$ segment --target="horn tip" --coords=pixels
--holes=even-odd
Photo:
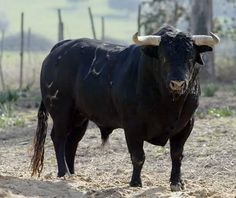
[[[212,32],[210,32],[210,34],[214,39],[218,44],[220,42],[220,38],[215,34]]]
[[[137,42],[138,38],[138,32],[136,32],[133,36],[132,38],[135,43]]]

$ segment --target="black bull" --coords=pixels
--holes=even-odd
[[[58,176],[62,177],[66,174],[74,174],[74,160],[78,143],[84,135],[88,124],[88,120],[95,122],[100,129],[103,142],[105,142],[112,131],[117,128],[124,128],[125,135],[133,166],[133,172],[130,186],[142,186],[140,175],[145,159],[143,145],[144,141],[157,145],[164,146],[169,139],[172,167],[170,181],[172,190],[180,190],[183,186],[180,169],[184,145],[194,125],[194,113],[198,105],[200,90],[198,79],[199,68],[195,62],[202,63],[200,53],[213,50],[207,46],[196,46],[189,35],[177,31],[169,26],[160,30],[157,34],[162,36],[160,46],[146,46],[132,45],[127,47],[111,44],[89,39],[67,40],[59,43],[53,48],[43,63],[40,82],[42,95],[42,100],[38,114],[38,125],[36,133],[34,155],[31,163],[34,174],[40,175],[43,167],[44,145],[46,135],[48,111],[53,121],[51,136],[54,145],[58,166]],[[175,90],[175,82],[185,82],[179,88]]]

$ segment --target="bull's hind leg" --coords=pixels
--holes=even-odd
[[[84,118],[79,118],[72,126],[70,130],[70,132],[67,138],[66,145],[66,160],[68,167],[69,170],[71,174],[74,174],[74,162],[75,156],[79,141],[83,138],[84,135],[88,125],[88,120]]]
[[[56,122],[54,121],[52,130],[51,135],[52,140],[54,145],[58,167],[58,177],[62,177],[65,176],[66,173],[69,173],[65,159],[65,147],[67,132],[68,130],[63,122]]]
[[[194,122],[194,119],[191,119],[184,129],[178,134],[170,139],[170,149],[171,153],[172,167],[170,181],[170,186],[172,191],[178,191],[184,188],[184,183],[182,182],[181,175],[181,162],[183,158],[183,151],[184,145],[192,130]]]
[[[53,128],[51,133],[51,137],[54,145],[58,167],[58,177],[64,177],[66,173],[70,174],[70,173],[67,166],[65,155],[65,151],[66,141],[70,128],[72,122],[71,121],[71,109],[69,105],[65,105],[58,108],[52,109],[55,110],[51,112],[51,116],[53,120]]]

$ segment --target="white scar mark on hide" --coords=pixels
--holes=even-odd
[[[97,76],[101,73],[105,66],[104,66],[98,71],[96,71],[96,66],[95,68],[96,64],[97,56],[98,49],[99,51],[100,46],[97,46],[94,53],[94,57],[91,64],[90,68],[87,74],[84,78],[85,79],[90,75],[88,74],[92,73],[96,75]],[[109,57],[109,53],[108,51],[105,57]]]
[[[57,97],[57,95],[59,91],[60,90],[55,90],[57,91],[53,94],[55,95],[48,95],[47,98],[49,99],[50,103],[50,107],[53,107],[53,100],[59,99]]]
[[[99,75],[101,73],[105,66],[103,64],[103,67],[98,71],[96,71],[95,65],[91,65],[92,68],[93,66],[92,71],[92,73],[96,75]],[[109,58],[109,52],[108,50],[105,56],[107,58]]]
[[[97,52],[99,48],[100,47],[96,47],[94,57],[92,62],[91,67],[94,67],[94,64],[97,58]]]
[[[49,88],[49,90],[52,86],[53,84],[53,80],[50,84],[47,84],[47,88]]]
[[[59,99],[57,97],[59,90],[57,89],[55,93],[52,95],[50,93],[50,89],[52,88],[53,82],[53,80],[51,83],[46,85],[48,89],[47,92],[48,92],[46,98],[49,100],[50,104],[49,103],[50,107],[53,107],[53,100]]]

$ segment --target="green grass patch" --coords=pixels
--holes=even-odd
[[[8,91],[4,91],[0,92],[0,128],[4,128],[10,126],[15,126],[20,127],[24,126],[25,122],[25,119],[22,117],[17,116],[16,111],[16,103],[17,101],[20,97],[20,92],[17,90],[6,90]]]
[[[216,92],[220,89],[219,88],[217,85],[211,84],[206,85],[203,89],[203,92],[205,97],[211,97],[215,96]]]
[[[25,122],[25,119],[22,117],[17,116],[15,113],[15,104],[12,102],[8,102],[6,103],[0,104],[0,128],[4,128],[10,126],[15,126],[20,127],[24,126]]]
[[[22,127],[25,125],[25,121],[24,118],[16,117],[12,117],[0,116],[0,128],[3,128],[11,126]]]
[[[229,117],[235,115],[235,112],[231,109],[228,107],[224,107],[220,108],[210,108],[208,111],[208,115],[216,117]]]
[[[19,98],[20,97],[19,92],[18,90],[9,90],[1,92],[0,93],[0,103],[2,104],[12,102],[16,102]]]

